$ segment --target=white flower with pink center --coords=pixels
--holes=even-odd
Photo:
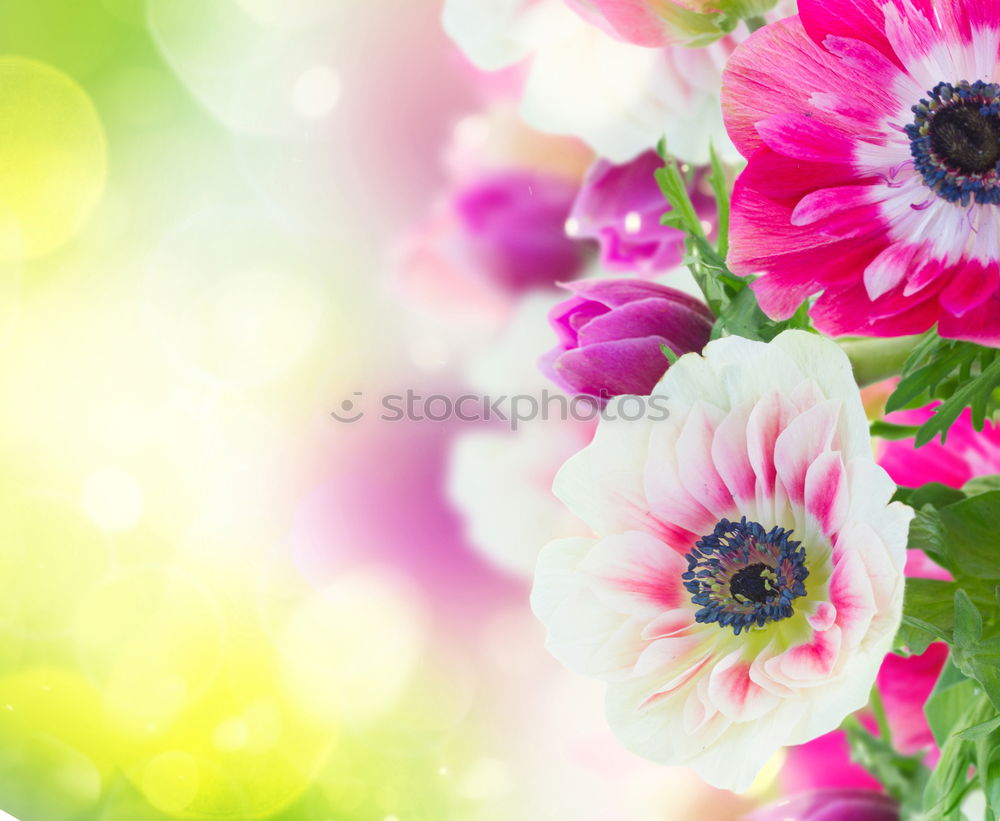
[[[779,747],[803,743],[836,728],[846,716],[864,705],[901,619],[908,526],[913,511],[892,499],[895,485],[873,459],[866,418],[848,359],[833,342],[804,332],[788,331],[768,344],[732,337],[710,342],[703,355],[688,354],[671,367],[653,393],[666,397],[670,415],[665,421],[602,421],[592,444],[569,460],[556,478],[554,491],[597,535],[551,542],[540,555],[532,597],[533,610],[548,629],[548,649],[572,670],[608,681],[607,717],[621,742],[635,753],[665,764],[690,766],[715,786],[743,791]]]

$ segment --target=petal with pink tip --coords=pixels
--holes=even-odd
[[[864,272],[863,276],[866,289],[870,298],[875,300],[894,289],[906,278],[916,254],[920,246],[905,242],[900,242],[890,245],[870,263]]]
[[[733,496],[717,470],[712,460],[713,438],[722,415],[720,410],[700,401],[693,406],[677,439],[676,447],[678,471],[681,480],[689,493],[710,511],[717,521],[733,515],[735,510]]]
[[[712,458],[719,475],[738,506],[754,501],[756,488],[756,474],[751,463],[747,447],[747,424],[753,404],[746,402],[731,411],[716,428],[711,447]]]
[[[799,0],[799,16],[806,32],[821,47],[829,36],[861,40],[876,49],[902,69],[903,65],[894,51],[885,34],[883,0],[844,0],[834,6],[827,0]]]
[[[709,697],[721,713],[731,720],[739,722],[754,721],[771,711],[779,703],[779,698],[758,685],[750,677],[751,663],[744,659],[744,652],[742,648],[727,656],[717,663],[710,674],[708,691]]]
[[[830,536],[837,533],[844,524],[849,508],[848,486],[845,468],[839,451],[829,451],[817,457],[808,468],[806,475],[804,498],[806,509],[817,519],[824,534]]]
[[[644,617],[648,621],[664,611],[677,609],[688,597],[681,578],[687,567],[685,559],[677,552],[650,534],[639,531],[631,531],[623,534],[608,536],[597,542],[579,564],[580,570],[593,578],[593,589],[604,604],[617,612]]]
[[[768,661],[765,665],[766,672],[778,681],[791,687],[816,685],[831,676],[841,653],[841,629],[835,625],[828,630],[815,633],[809,641],[792,647],[780,655]]]
[[[650,437],[649,456],[645,464],[645,490],[651,510],[657,518],[700,536],[712,531],[719,518],[698,498],[689,491],[681,477],[676,448],[679,427],[683,420],[672,418],[657,426]],[[695,539],[682,552],[687,552],[694,543]]]
[[[942,292],[940,297],[942,308],[957,317],[961,317],[981,305],[993,296],[1000,293],[1000,265],[995,261],[984,264],[977,260],[973,260],[957,268],[950,282]]]
[[[796,504],[802,504],[805,498],[806,478],[808,469],[821,453],[839,445],[838,438],[838,427],[840,423],[842,404],[840,399],[831,399],[823,402],[796,416],[784,429],[775,441],[773,455],[776,473],[788,495],[789,500]]]
[[[862,76],[849,67],[840,66],[838,59],[811,43],[797,16],[773,23],[757,31],[737,49],[730,59],[724,72],[722,104],[727,129],[736,146],[745,157],[750,157],[767,141],[758,131],[756,124],[773,116],[811,111],[809,100],[814,93],[837,91],[850,95]],[[836,118],[816,111],[817,119],[833,130],[840,126]]]
[[[837,614],[836,622],[842,633],[843,648],[848,649],[856,647],[866,633],[873,618],[877,612],[877,608],[871,582],[868,578],[864,562],[855,552],[842,552],[839,557],[830,581],[829,596],[831,604],[836,608]]]

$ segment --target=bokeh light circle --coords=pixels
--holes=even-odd
[[[107,175],[107,151],[104,130],[96,110],[88,95],[73,79],[45,63],[20,57],[0,56],[0,184],[0,262],[14,259],[21,254],[27,258],[42,256],[60,247],[80,231],[101,197]],[[5,239],[17,235],[16,243]]]

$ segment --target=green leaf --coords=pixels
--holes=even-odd
[[[955,591],[954,598],[954,638],[957,645],[963,648],[971,648],[982,638],[983,628],[983,620],[981,615],[966,591],[960,588]]]
[[[933,561],[954,574],[955,568],[950,560],[944,547],[943,527],[939,512],[929,505],[920,510],[910,524],[908,539],[908,550],[921,550],[929,556]]]
[[[870,424],[870,436],[880,438],[889,441],[894,441],[903,440],[915,437],[919,430],[919,426],[914,426],[900,425],[887,422],[883,420],[878,420]]]
[[[996,349],[938,337],[935,329],[926,334],[905,363],[899,384],[887,403],[887,412],[924,405],[935,399],[942,400],[931,419],[922,425],[915,439],[916,446],[921,447],[940,434],[942,442],[946,441],[948,431],[966,407],[972,408],[973,426],[980,431],[986,418],[1000,411],[1000,352]]]
[[[963,491],[941,483],[931,482],[916,488],[899,487],[893,499],[903,502],[915,508],[920,509],[928,505],[938,509],[963,500],[967,497]]]
[[[996,716],[988,720],[974,725],[957,733],[957,737],[963,740],[975,740],[989,735],[1000,727],[1000,716]]]
[[[935,410],[934,415],[921,429],[916,438],[915,443],[918,448],[940,435],[943,444],[946,440],[948,431],[967,406],[973,409],[973,424],[976,430],[982,430],[991,396],[994,390],[1000,386],[1000,358],[995,360],[977,377],[966,382]]]
[[[1000,475],[988,475],[971,478],[962,488],[962,492],[969,497],[993,491],[1000,491]]]
[[[674,365],[678,361],[679,357],[665,342],[660,345],[661,352],[668,361],[670,366]]]
[[[990,491],[942,508],[938,513],[940,524],[940,549],[945,559],[962,573],[980,579],[1000,580],[1000,538],[998,528],[1000,524],[1000,491]]]
[[[951,638],[949,634],[930,623],[913,616],[903,615],[900,627],[895,638],[894,647],[902,650],[906,650],[913,655],[922,655],[933,641],[942,641],[949,642]]]
[[[708,180],[716,200],[718,232],[717,253],[724,260],[728,257],[730,216],[730,198],[729,183],[723,166],[713,145],[709,144],[711,171]]]

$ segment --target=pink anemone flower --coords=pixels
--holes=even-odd
[[[799,0],[799,15],[760,29],[736,51],[724,75],[723,103],[728,133],[749,164],[737,183],[733,204],[732,269],[741,274],[765,274],[754,286],[763,308],[771,317],[786,318],[810,295],[821,293],[811,312],[817,328],[825,333],[892,336],[923,332],[937,323],[941,336],[1000,346],[1000,5],[979,0]]]
[[[768,344],[731,337],[710,342],[703,353],[681,356],[655,388],[670,414],[632,420],[610,403],[591,445],[569,460],[555,479],[554,491],[596,534],[549,543],[539,558],[532,598],[533,610],[547,628],[549,650],[571,670],[608,681],[607,711],[611,727],[629,750],[661,763],[690,766],[714,786],[743,791],[778,748],[811,740],[836,728],[846,715],[864,706],[901,617],[909,507],[890,501],[896,486],[873,460],[867,422],[848,359],[833,342],[809,333],[789,330]]]

